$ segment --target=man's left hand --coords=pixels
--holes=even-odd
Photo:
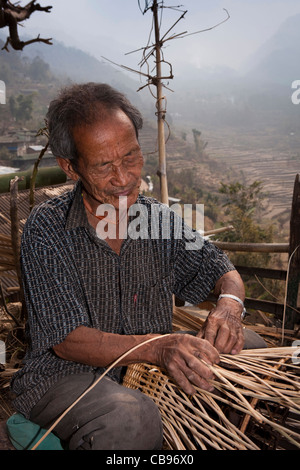
[[[235,301],[223,299],[218,302],[217,306],[211,310],[202,328],[197,336],[207,340],[217,349],[219,353],[226,353],[237,354],[242,350],[244,343],[243,329],[240,317],[241,316],[240,307]]]

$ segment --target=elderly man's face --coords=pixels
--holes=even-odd
[[[143,165],[143,156],[138,142],[133,124],[127,116],[122,111],[118,111],[105,120],[90,126],[83,126],[75,128],[73,133],[79,156],[77,167],[78,173],[87,192],[100,203],[112,204],[115,208],[119,208],[119,197],[126,196],[128,207],[136,202],[138,195],[141,182],[141,172]]]

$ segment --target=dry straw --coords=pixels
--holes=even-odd
[[[146,364],[137,364],[129,366],[124,381],[126,387],[138,389],[152,398],[160,410],[163,422],[165,447],[172,450],[201,449],[230,450],[262,450],[281,447],[286,448],[300,448],[299,420],[300,412],[300,387],[298,366],[291,361],[295,349],[291,347],[245,350],[235,356],[221,355],[221,364],[212,367],[215,377],[214,383],[215,392],[205,392],[198,388],[195,397],[187,396],[160,368]],[[284,423],[286,416],[294,416],[290,423],[296,424],[295,429]]]
[[[125,387],[139,389],[152,398],[160,410],[164,428],[164,447],[171,450],[201,449],[230,450],[260,450],[263,446],[246,431],[256,423],[264,434],[264,439],[278,440],[278,436],[294,447],[300,448],[300,433],[287,427],[278,417],[278,411],[284,415],[293,413],[298,420],[300,413],[300,387],[297,366],[292,360],[296,348],[284,347],[249,350],[245,350],[234,356],[221,354],[221,363],[216,366],[211,366],[215,376],[214,383],[215,392],[207,392],[198,388],[195,396],[191,397],[187,395],[158,367],[147,364],[134,364],[129,366],[123,383]],[[129,350],[113,363],[101,377],[89,388],[63,413],[32,449],[36,450],[49,433],[54,430],[59,421],[102,379],[111,368],[133,350]],[[147,341],[158,340],[161,336]]]

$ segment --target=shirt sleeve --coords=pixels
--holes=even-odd
[[[45,236],[40,227],[28,226],[23,232],[21,248],[21,260],[23,284],[28,316],[28,326],[30,330],[31,349],[33,354],[39,354],[62,342],[71,331],[82,325],[89,325],[88,311],[82,290],[78,281],[75,268],[72,264],[72,258],[70,250],[66,244],[62,244],[59,233],[53,231],[52,235]]]
[[[179,248],[176,255],[175,268],[175,287],[174,292],[177,297],[192,304],[197,304],[205,300],[215,285],[219,278],[229,271],[235,270],[235,268],[225,253],[209,241],[205,240],[196,232],[186,229],[189,241],[181,240],[179,244]],[[190,240],[195,239],[194,243]]]

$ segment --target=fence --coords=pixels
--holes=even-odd
[[[224,251],[234,252],[279,253],[288,253],[288,264],[286,270],[259,268],[243,266],[235,266],[242,277],[246,275],[255,275],[263,278],[274,279],[285,281],[286,285],[286,293],[284,303],[246,298],[245,303],[246,308],[250,308],[273,314],[284,321],[285,328],[290,329],[294,329],[295,325],[299,322],[299,312],[297,309],[300,276],[300,240],[300,190],[299,173],[295,179],[290,222],[290,234],[289,243],[245,243],[213,242]],[[209,300],[214,300],[214,296],[210,296]]]

